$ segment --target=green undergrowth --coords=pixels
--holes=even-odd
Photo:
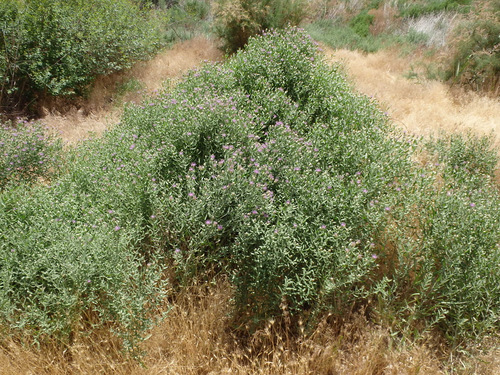
[[[149,59],[161,49],[176,41],[190,38],[198,32],[201,21],[208,15],[208,3],[201,1],[183,1],[171,8],[153,7],[150,2],[142,3],[132,0],[117,0],[112,2],[104,0],[0,0],[0,114],[10,117],[21,115],[36,115],[38,104],[53,97],[65,97],[86,96],[97,77],[128,69],[137,62]]]
[[[359,50],[365,52],[372,53],[382,49],[396,45],[410,45],[408,46],[418,45],[421,41],[416,39],[410,34],[406,36],[394,35],[387,33],[375,36],[370,33],[366,33],[362,30],[358,32],[355,28],[338,21],[325,19],[316,21],[304,26],[308,33],[316,40],[333,48],[344,48],[352,50]]]
[[[397,5],[400,11],[400,17],[418,17],[427,14],[441,12],[445,11],[449,12],[456,11],[465,12],[469,11],[469,6],[473,0],[418,0],[416,1],[399,1]]]
[[[478,90],[482,90],[488,93],[498,96],[500,92],[500,0],[493,0],[491,1],[477,2],[470,13],[467,16],[464,22],[459,25],[455,33],[455,53],[451,62],[447,67],[446,72],[446,76],[454,82],[457,82],[469,89]]]
[[[146,100],[143,104],[128,106],[120,123],[101,138],[82,143],[66,156],[67,171],[46,185],[10,187],[0,195],[0,318],[5,332],[29,334],[40,340],[56,337],[66,343],[77,333],[103,327],[117,333],[132,349],[145,335],[166,295],[174,294],[197,278],[209,278],[214,273],[227,275],[235,289],[232,315],[235,328],[255,330],[270,318],[304,318],[310,328],[324,312],[339,316],[362,308],[372,319],[390,324],[395,333],[416,337],[426,331],[442,332],[453,344],[499,330],[500,194],[492,176],[496,159],[487,139],[451,138],[424,144],[396,130],[373,101],[354,92],[338,69],[324,63],[313,40],[301,30],[293,28],[282,31],[270,31],[249,41],[248,47],[223,64],[206,64],[191,72],[176,86]]]
[[[62,158],[62,142],[53,134],[52,134],[39,123],[35,122],[29,122],[25,120],[18,120],[14,122],[6,122],[0,125],[0,192],[9,186],[21,183],[32,183],[41,179],[48,179],[56,175],[61,168]]]
[[[161,14],[163,13],[165,18],[164,33],[164,38],[171,44],[179,41],[191,39],[197,35],[204,34],[209,35],[212,16],[210,2],[207,0],[182,0],[180,1],[159,1],[156,10]]]

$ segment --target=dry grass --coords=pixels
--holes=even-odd
[[[66,143],[73,144],[94,134],[99,135],[107,128],[119,121],[122,102],[139,102],[146,93],[150,94],[160,89],[165,80],[178,78],[184,73],[200,64],[203,60],[217,61],[223,58],[222,54],[217,48],[214,41],[203,37],[198,37],[175,45],[173,49],[165,51],[149,61],[138,63],[128,71],[113,74],[105,77],[101,77],[96,81],[88,99],[69,102],[46,102],[41,104],[42,121],[57,132]],[[135,92],[127,92],[116,106],[116,87],[132,78],[139,81],[143,89]]]
[[[164,322],[154,328],[144,346],[148,353],[143,359],[143,364],[126,359],[119,351],[116,343],[105,334],[97,334],[90,338],[80,338],[69,348],[64,351],[53,346],[38,350],[24,348],[12,340],[0,346],[0,375],[41,374],[59,375],[66,374],[194,374],[326,374],[351,374],[355,375],[376,374],[440,374],[451,373],[474,374],[500,374],[500,352],[498,348],[474,358],[467,357],[452,357],[430,340],[417,343],[405,342],[391,336],[389,329],[369,322],[363,314],[354,314],[341,320],[326,316],[312,334],[307,334],[299,321],[299,330],[293,334],[275,321],[271,321],[263,328],[252,335],[236,334],[230,318],[232,290],[226,281],[216,283],[196,285],[183,291],[178,297]]]
[[[367,55],[357,51],[341,50],[334,51],[324,47],[327,58],[331,61],[343,62],[351,79],[358,90],[367,95],[374,96],[397,124],[409,132],[418,135],[436,135],[440,132],[463,132],[471,130],[480,134],[486,134],[492,132],[498,137],[500,133],[500,101],[496,98],[482,96],[472,92],[466,92],[457,88],[452,90],[448,85],[437,81],[425,80],[410,80],[404,76],[410,71],[411,59],[400,57],[396,51],[390,51],[386,50]]]

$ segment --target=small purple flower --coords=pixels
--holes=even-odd
[[[470,203],[470,207],[474,207],[477,205],[474,203]]]
[[[345,222],[341,222],[341,224],[339,224],[343,227],[346,227],[346,223]]]
[[[118,226],[115,226],[114,230],[117,231],[121,229],[120,226],[116,225]]]
[[[376,254],[372,254],[372,258],[375,259],[379,258],[378,257]]]
[[[320,229],[321,228],[322,229],[326,229],[326,225],[321,225]]]
[[[155,215],[150,215],[152,216],[149,218],[154,219],[157,217]]]
[[[385,211],[390,211],[391,209],[391,207],[385,207]]]
[[[133,144],[128,148],[131,150],[133,150],[135,148],[135,144]]]
[[[178,248],[177,248],[173,251],[176,253],[180,253],[181,250]]]
[[[212,223],[212,221],[210,220],[206,220],[205,223],[207,225],[211,225]]]
[[[218,226],[217,224],[217,229],[220,230],[224,229],[223,228],[223,226],[219,224]]]

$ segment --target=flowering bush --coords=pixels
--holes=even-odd
[[[4,188],[10,183],[17,183],[21,181],[27,182],[31,182],[40,177],[48,177],[56,171],[59,166],[59,154],[61,150],[61,142],[51,135],[38,123],[32,123],[25,121],[19,121],[15,124],[7,123],[0,125],[0,190]]]
[[[166,292],[161,269],[168,266],[169,284],[174,290],[212,272],[227,274],[235,288],[233,317],[254,328],[270,317],[293,316],[314,317],[324,311],[339,315],[363,305],[372,317],[390,321],[395,330],[410,332],[436,327],[456,339],[472,333],[478,335],[498,328],[500,305],[499,269],[500,197],[490,178],[481,187],[466,183],[447,171],[458,160],[460,147],[470,162],[490,170],[490,158],[480,154],[481,147],[444,142],[428,149],[429,165],[417,164],[418,141],[396,131],[372,101],[353,92],[337,69],[324,65],[311,39],[300,30],[292,28],[251,39],[246,49],[224,64],[207,64],[189,73],[178,85],[125,110],[122,121],[100,139],[85,142],[68,154],[68,170],[48,187],[8,191],[0,196],[0,226],[7,229],[0,236],[0,317],[5,324],[43,334],[70,336],[86,312],[98,312],[102,326],[111,326],[132,346],[151,323],[151,315]]]

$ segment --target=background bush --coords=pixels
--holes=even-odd
[[[293,26],[298,25],[305,17],[307,13],[307,2],[303,0],[260,0],[256,1],[248,0],[218,0],[214,5],[214,16],[215,14],[214,26],[216,34],[223,40],[223,47],[226,52],[232,53],[246,45],[250,37],[259,34],[264,30],[274,28],[282,28],[288,25]]]
[[[0,24],[2,28],[0,54],[0,104],[2,112],[22,111],[37,99],[45,95],[83,95],[87,87],[97,76],[128,68],[136,61],[148,58],[162,46],[161,22],[145,8],[141,9],[131,0],[108,1],[98,0],[83,1],[79,0],[43,0],[39,1],[29,0],[18,1],[2,0],[0,4]]]
[[[477,2],[476,6],[468,16],[466,21],[458,28],[457,35],[455,42],[456,51],[452,61],[452,66],[448,67],[447,76],[455,81],[469,88],[476,90],[484,90],[492,93],[497,96],[500,92],[500,1],[494,0],[493,1]]]

